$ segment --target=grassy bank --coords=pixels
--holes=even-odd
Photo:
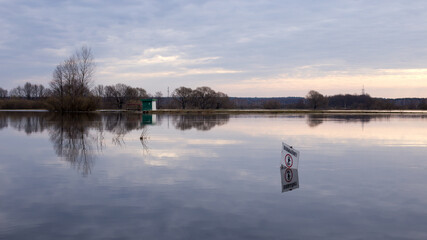
[[[153,111],[149,111],[146,113],[153,114],[414,114],[427,115],[427,111],[417,110],[310,110],[288,109],[284,109],[280,110],[276,109],[272,110],[264,109],[243,109],[245,110],[237,109],[214,109],[216,110],[208,109],[160,109]],[[123,110],[123,112],[132,112],[141,113],[141,111]],[[109,110],[102,110],[105,111],[111,111]]]
[[[17,99],[11,98],[13,99],[1,99],[0,102],[0,109],[7,110],[15,110],[30,109],[34,110],[47,109],[48,107],[44,99],[42,100],[33,100],[21,99]]]

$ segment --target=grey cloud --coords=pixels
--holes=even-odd
[[[351,1],[246,1],[231,1],[84,1],[39,1],[35,2],[19,1],[1,1],[0,6],[0,22],[2,34],[0,41],[0,70],[2,74],[1,86],[10,88],[16,86],[16,81],[42,75],[46,84],[52,70],[64,57],[42,49],[67,49],[70,55],[74,49],[83,44],[91,46],[96,56],[100,60],[99,68],[104,68],[102,59],[131,59],[141,55],[146,49],[170,47],[187,59],[219,57],[217,60],[205,63],[205,68],[223,68],[241,72],[230,75],[163,78],[160,85],[155,86],[153,78],[143,79],[149,88],[200,83],[214,85],[230,79],[236,81],[250,77],[267,78],[302,66],[322,64],[336,64],[335,71],[351,68],[421,68],[426,59],[424,41],[427,37],[426,24],[427,18],[425,1]],[[174,71],[168,66],[159,66],[159,71]],[[127,81],[122,79],[109,79],[109,81]],[[143,71],[151,71],[147,66]]]

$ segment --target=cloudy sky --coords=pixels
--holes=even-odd
[[[361,93],[363,87],[373,97],[427,97],[427,0],[399,0],[300,0],[241,0],[215,1],[193,0],[180,1],[94,0],[40,0],[36,1],[18,0],[0,0],[0,87],[10,89],[28,82],[47,85],[51,78],[53,69],[82,45],[91,46],[97,65],[95,83],[105,85],[123,83],[136,87],[143,87],[149,92],[162,91],[164,95],[181,86],[193,87],[208,86],[232,96],[255,96],[262,97],[285,96],[304,96],[311,88],[328,95],[343,93]]]

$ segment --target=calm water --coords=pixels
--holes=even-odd
[[[196,116],[165,115],[152,117],[116,113],[68,115],[63,116],[46,113],[0,112],[0,239],[324,239],[427,239],[427,116],[311,115],[226,115]],[[282,192],[285,173],[280,169],[282,141],[292,145],[301,153],[298,170],[293,177],[298,179],[298,189]]]

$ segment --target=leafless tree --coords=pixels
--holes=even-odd
[[[198,108],[203,109],[211,109],[216,108],[216,100],[217,94],[214,90],[209,87],[204,86],[206,87],[199,87],[194,90],[192,94],[193,100],[193,105]]]
[[[25,97],[25,93],[23,88],[21,86],[17,86],[19,87],[13,88],[10,92],[10,96],[13,97],[17,97],[21,98]]]
[[[105,87],[105,93],[106,97],[112,99],[115,103],[119,109],[122,109],[124,104],[130,100],[136,100],[140,98],[148,97],[148,96],[145,89],[139,88],[132,88],[132,87],[125,84],[123,84],[119,83],[119,84],[108,86]]]
[[[76,58],[77,62],[78,72],[78,76],[79,84],[87,89],[89,89],[92,87],[93,83],[92,79],[95,71],[95,67],[94,58],[91,49],[86,46],[82,46],[80,50],[75,53]]]
[[[136,87],[137,88],[133,88],[137,91],[137,97],[140,98],[145,98],[149,97],[149,95],[146,91],[146,90],[142,88]]]
[[[80,50],[60,64],[55,68],[52,81],[50,83],[50,87],[55,100],[53,104],[56,105],[56,109],[62,111],[69,111],[88,110],[83,108],[91,108],[92,102],[86,100],[91,96],[90,88],[93,84],[93,76],[95,69],[95,65],[93,55],[91,49],[85,46],[83,46]]]
[[[23,88],[24,94],[27,99],[31,99],[31,98],[33,95],[34,90],[33,89],[33,85],[31,83],[27,82],[26,82]]]
[[[6,98],[8,95],[8,91],[6,89],[0,88],[0,98]]]
[[[97,85],[92,91],[94,96],[99,97],[104,97],[105,95],[105,89],[103,85]]]
[[[315,110],[317,109],[326,107],[328,104],[328,99],[317,91],[312,90],[307,94],[306,98],[309,105],[309,106]]]
[[[190,88],[182,87],[178,87],[180,88],[175,89],[173,93],[172,94],[173,99],[179,104],[182,109],[188,108],[189,103],[190,105],[193,90]]]
[[[26,82],[23,87],[19,86],[11,90],[10,95],[14,97],[26,98],[27,99],[40,98],[46,96],[47,91],[43,85],[32,84],[28,82]]]
[[[232,104],[227,94],[221,92],[217,92],[216,95],[216,109],[224,109],[231,108],[232,106]]]

